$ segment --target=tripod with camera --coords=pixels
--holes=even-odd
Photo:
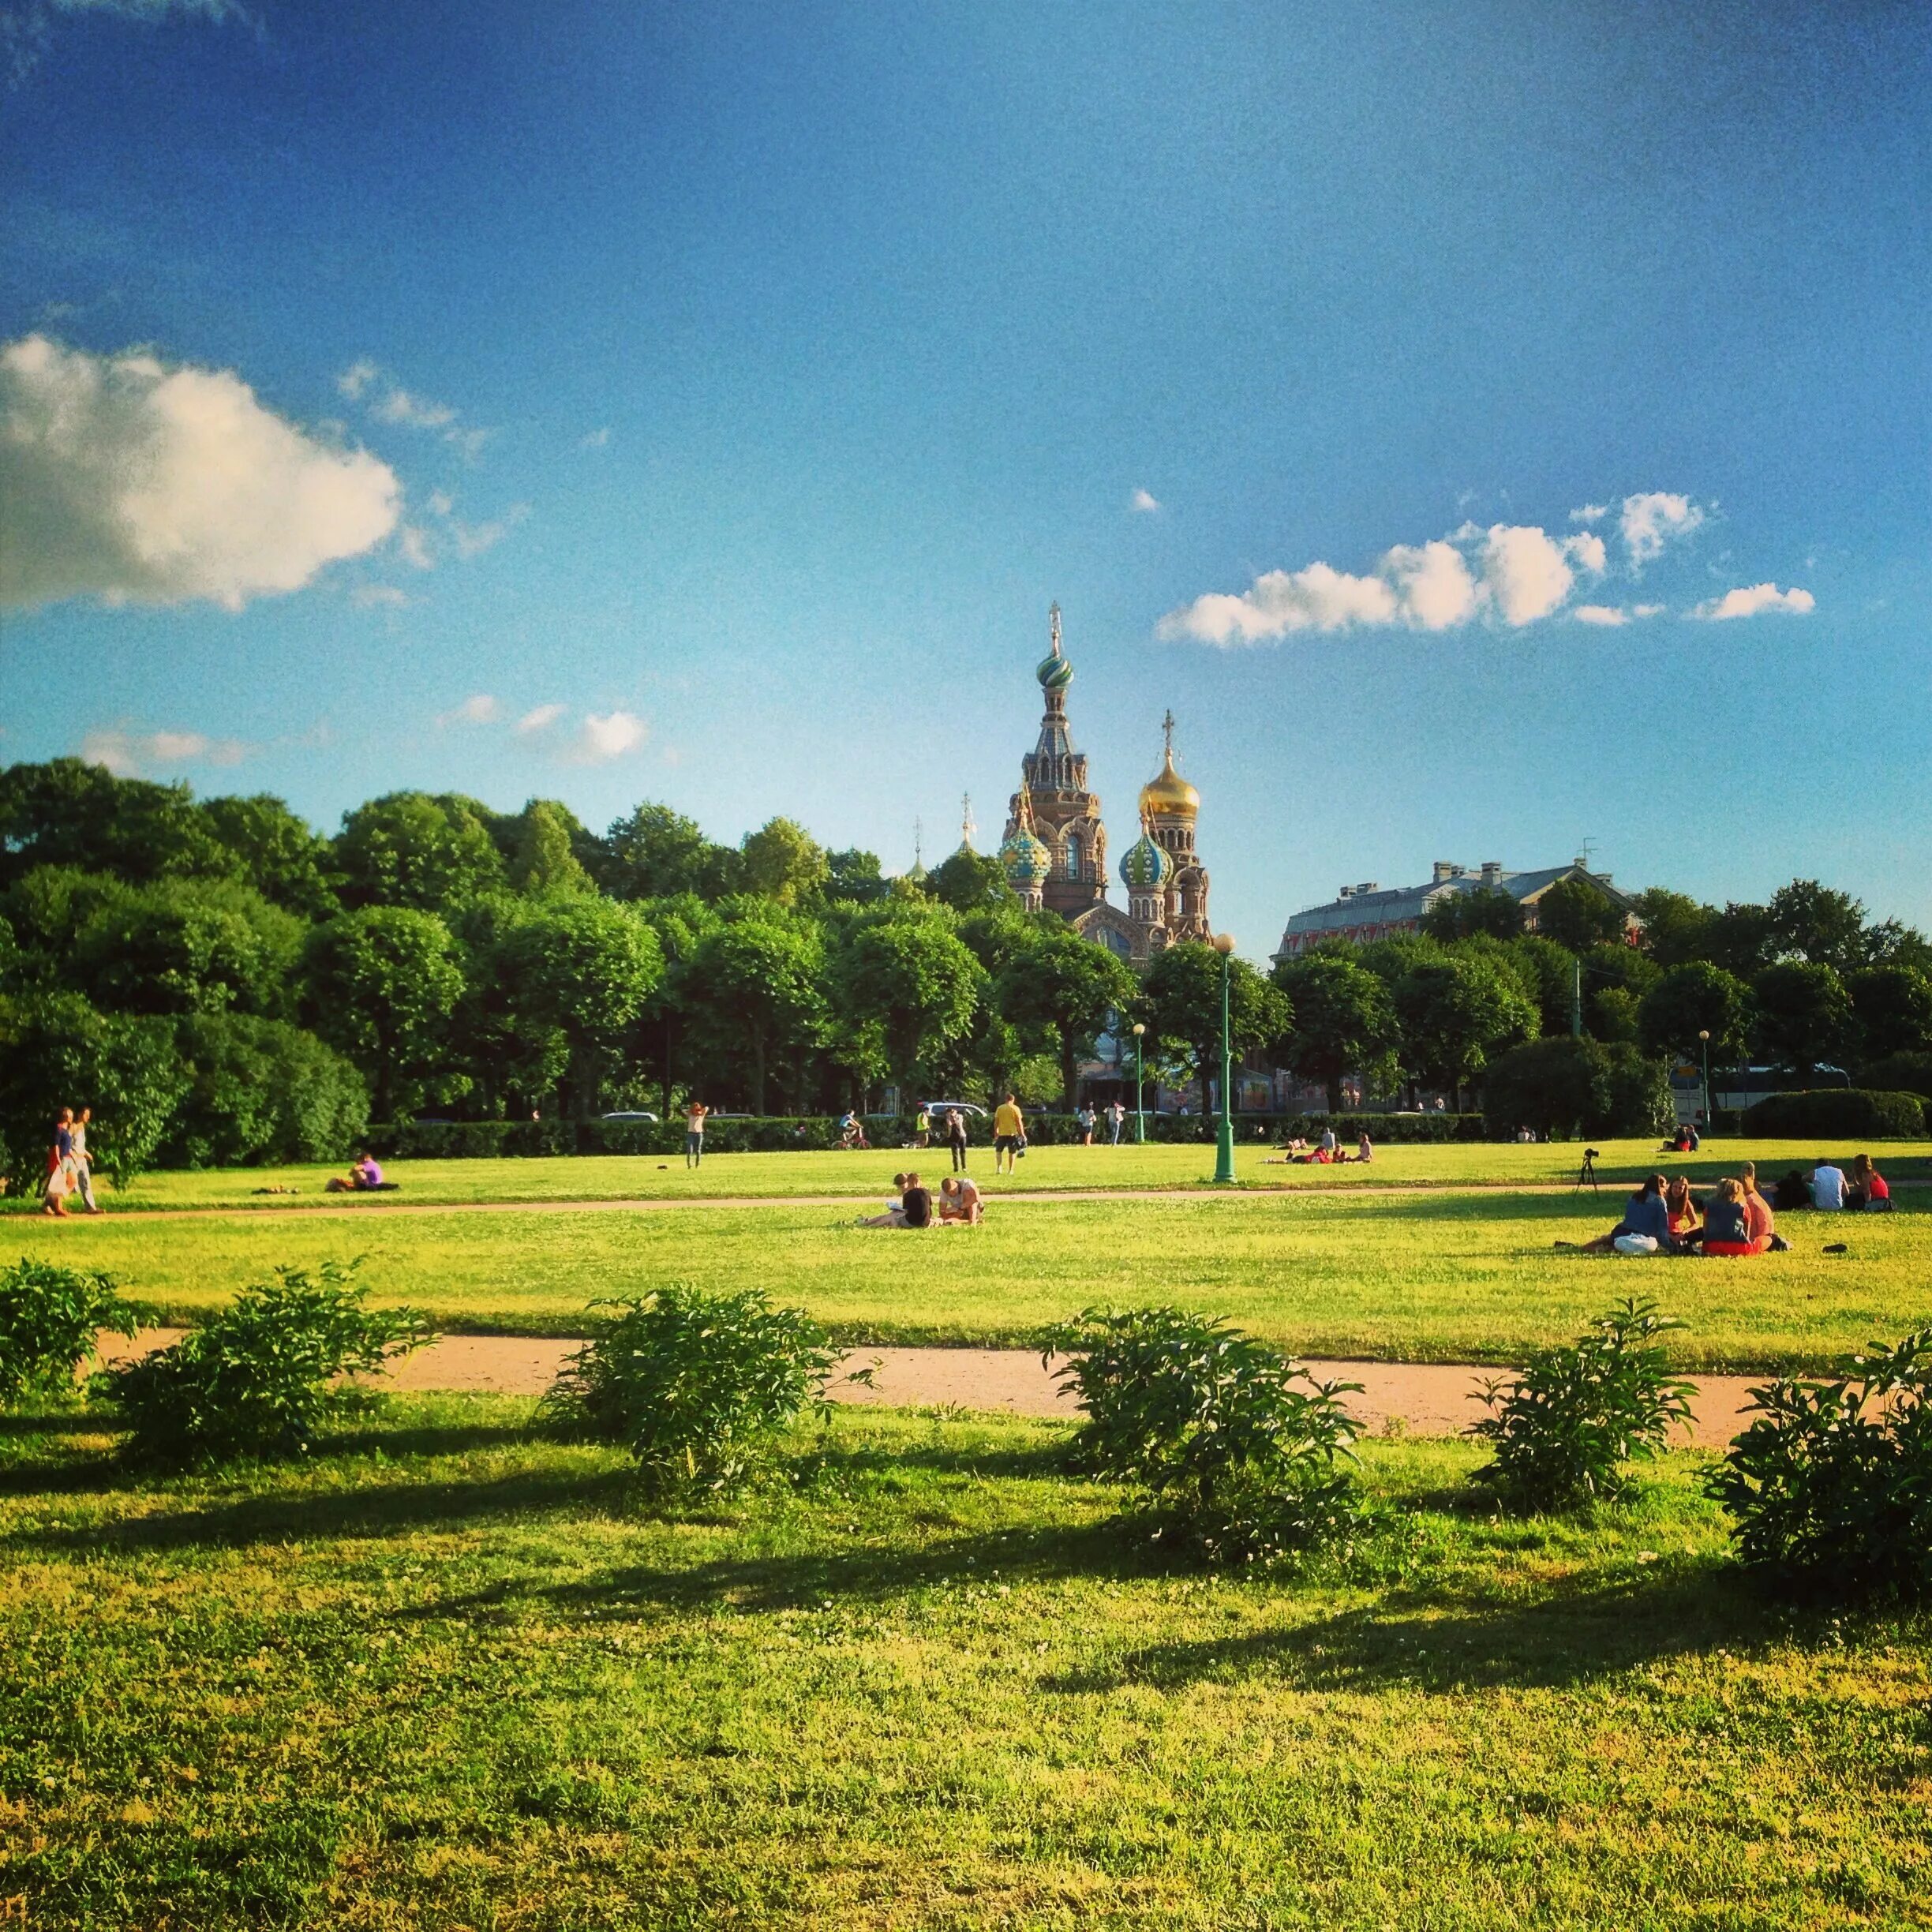
[[[1579,1193],[1584,1185],[1588,1185],[1593,1192],[1601,1193],[1601,1189],[1596,1165],[1600,1151],[1586,1147],[1572,1193]]]

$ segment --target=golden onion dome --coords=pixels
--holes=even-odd
[[[1162,772],[1142,788],[1140,802],[1143,814],[1155,817],[1178,817],[1192,818],[1197,815],[1200,803],[1199,792],[1178,773],[1170,745],[1166,751]]]

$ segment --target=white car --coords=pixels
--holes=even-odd
[[[987,1109],[977,1104],[962,1101],[942,1099],[923,1103],[923,1110],[936,1118],[949,1111],[958,1111],[969,1117],[983,1118],[987,1116]]]

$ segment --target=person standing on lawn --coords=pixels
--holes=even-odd
[[[1121,1144],[1127,1111],[1122,1101],[1116,1097],[1106,1110],[1106,1117],[1109,1125],[1111,1145],[1118,1147]]]
[[[705,1123],[710,1110],[706,1104],[693,1099],[686,1110],[685,1155],[687,1169],[695,1169],[701,1165],[703,1151]]]
[[[92,1117],[91,1107],[82,1106],[74,1121],[70,1133],[70,1148],[75,1170],[74,1184],[89,1214],[98,1215],[103,1211],[95,1201],[91,1182],[91,1161],[87,1146],[87,1133]]]
[[[1023,1144],[1024,1134],[1024,1118],[1014,1094],[1009,1092],[994,1111],[994,1123],[996,1173],[1013,1173],[1018,1151]]]
[[[953,1169],[956,1172],[964,1172],[967,1167],[967,1151],[968,1143],[968,1129],[965,1114],[961,1108],[949,1109],[946,1127],[946,1137],[951,1155]]]

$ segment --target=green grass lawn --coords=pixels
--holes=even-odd
[[[844,1208],[799,1204],[744,1208],[430,1213],[354,1221],[301,1215],[17,1222],[6,1249],[104,1267],[173,1317],[193,1319],[273,1266],[365,1254],[378,1299],[417,1303],[449,1328],[566,1335],[581,1331],[585,1304],[676,1280],[760,1286],[810,1309],[851,1342],[1024,1343],[1044,1325],[1094,1301],[1175,1301],[1226,1316],[1302,1354],[1414,1360],[1517,1361],[1526,1348],[1571,1335],[1583,1320],[1625,1294],[1653,1297],[1692,1324],[1675,1348],[1684,1365],[1717,1368],[1824,1367],[1870,1339],[1932,1322],[1932,1213],[1784,1217],[1795,1251],[1739,1261],[1577,1256],[1552,1247],[1608,1226],[1621,1199],[1495,1192],[996,1204],[983,1226],[917,1234],[858,1229]],[[1850,1245],[1844,1257],[1820,1252],[1837,1239]]]
[[[796,1487],[741,1508],[666,1522],[642,1513],[612,1453],[529,1438],[526,1405],[475,1398],[401,1401],[295,1469],[135,1486],[106,1462],[83,1417],[0,1420],[0,1896],[21,1896],[32,1928],[494,1928],[494,1932],[735,1926],[1278,1928],[1790,1928],[1925,1926],[1932,1911],[1932,1628],[1923,1620],[1799,1618],[1763,1607],[1735,1582],[1695,1455],[1673,1455],[1634,1500],[1582,1525],[1493,1523],[1455,1506],[1468,1444],[1368,1444],[1367,1480],[1400,1516],[1351,1569],[1229,1581],[1173,1571],[1117,1521],[1121,1496],[1060,1473],[1062,1425],[845,1413]]]
[[[208,1208],[294,1211],[304,1206],[407,1204],[839,1195],[864,1199],[886,1193],[894,1171],[915,1163],[929,1181],[949,1170],[949,1156],[940,1148],[918,1154],[899,1151],[711,1155],[694,1171],[677,1159],[631,1156],[392,1162],[386,1168],[401,1190],[374,1202],[323,1196],[322,1182],[337,1169],[310,1166],[144,1174],[125,1192],[103,1196],[112,1211]],[[1237,1178],[1245,1187],[1563,1185],[1575,1181],[1582,1150],[1578,1144],[1465,1144],[1380,1148],[1373,1163],[1319,1168],[1267,1164],[1268,1146],[1249,1141],[1237,1148]],[[1208,1185],[1214,1166],[1210,1145],[1037,1148],[1032,1150],[1011,1178],[994,1177],[990,1148],[973,1149],[971,1170],[987,1191],[1125,1188],[1155,1189]],[[1808,1142],[1714,1142],[1697,1157],[1660,1155],[1649,1141],[1603,1141],[1601,1170],[1606,1183],[1631,1181],[1657,1166],[1709,1182],[1754,1158],[1768,1176],[1810,1164],[1820,1149]],[[1932,1180],[1932,1143],[1898,1143],[1878,1150],[1882,1170],[1907,1185]],[[14,1215],[36,1211],[32,1200],[0,1203]],[[294,1186],[294,1196],[260,1195],[256,1189]]]

